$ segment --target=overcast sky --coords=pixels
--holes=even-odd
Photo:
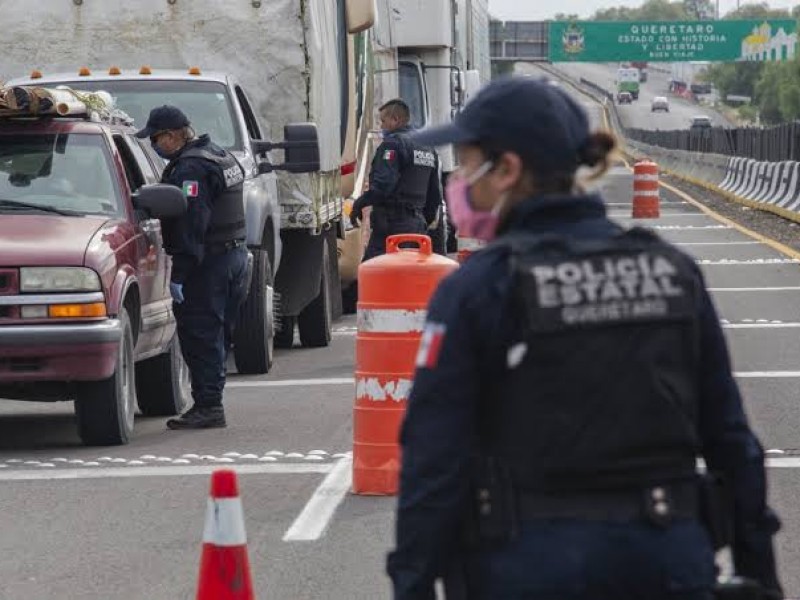
[[[489,0],[490,10],[493,17],[503,20],[536,20],[550,18],[557,12],[576,13],[584,17],[589,16],[594,13],[597,9],[624,5],[633,7],[641,5],[643,0],[563,0],[559,2],[551,2],[543,0]],[[790,8],[797,4],[797,0],[768,0],[770,5],[777,8]],[[723,15],[727,12],[736,8],[736,0],[720,0],[720,11]],[[747,2],[741,0],[742,5]]]

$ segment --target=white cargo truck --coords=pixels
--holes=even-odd
[[[29,0],[0,0],[5,36],[0,79],[51,86],[64,84],[79,90],[107,90],[117,99],[118,105],[142,125],[152,107],[171,102],[185,110],[198,134],[209,133],[215,142],[233,151],[247,171],[246,202],[248,245],[255,258],[253,280],[233,344],[239,373],[266,373],[272,364],[273,344],[291,346],[296,324],[303,346],[327,346],[331,338],[331,322],[341,311],[340,285],[335,251],[337,236],[342,236],[342,200],[351,194],[358,150],[357,134],[364,111],[358,109],[366,79],[356,70],[357,48],[374,18],[373,0],[48,0],[46,9],[32,10]],[[293,172],[274,173],[281,166],[273,162],[276,149],[291,153]]]
[[[375,65],[373,111],[391,98],[401,97],[408,103],[412,113],[412,125],[417,128],[447,123],[459,112],[469,98],[491,77],[488,0],[378,0],[376,22],[372,29],[371,44]],[[452,148],[440,148],[439,153],[443,185],[457,166]],[[431,232],[435,242],[441,244],[447,239],[447,218],[439,218],[437,231]]]

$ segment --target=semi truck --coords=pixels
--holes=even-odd
[[[170,102],[184,109],[198,134],[209,133],[214,141],[234,152],[247,173],[246,192],[247,244],[255,259],[250,292],[241,312],[234,342],[235,363],[240,373],[265,373],[271,368],[274,346],[292,346],[296,327],[303,346],[318,347],[330,344],[332,322],[341,311],[340,283],[336,255],[337,238],[343,237],[342,201],[351,195],[360,155],[358,135],[366,130],[357,121],[363,118],[364,54],[358,52],[374,19],[374,0],[101,0],[51,0],[45,14],[31,10],[28,0],[0,0],[6,39],[0,77],[16,84],[64,85],[76,90],[106,90],[140,127],[153,107]],[[279,152],[291,155],[295,166],[293,172],[276,171]]]
[[[626,92],[630,94],[634,100],[638,100],[640,89],[640,78],[639,69],[632,67],[621,67],[617,69],[615,82],[617,90],[618,98],[620,94]]]

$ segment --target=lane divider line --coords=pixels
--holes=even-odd
[[[328,527],[337,509],[352,486],[352,459],[347,458],[340,461],[330,471],[314,493],[304,508],[284,535],[283,541],[287,542],[296,541],[313,541],[319,539]]]

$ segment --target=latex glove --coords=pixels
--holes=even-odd
[[[169,286],[170,288],[170,293],[172,297],[174,302],[181,305],[184,301],[183,289],[183,285],[179,283],[174,282],[170,282]]]
[[[360,223],[363,219],[362,210],[363,212],[364,204],[362,198],[358,198],[353,204],[350,215],[350,221],[353,227],[359,227]]]

